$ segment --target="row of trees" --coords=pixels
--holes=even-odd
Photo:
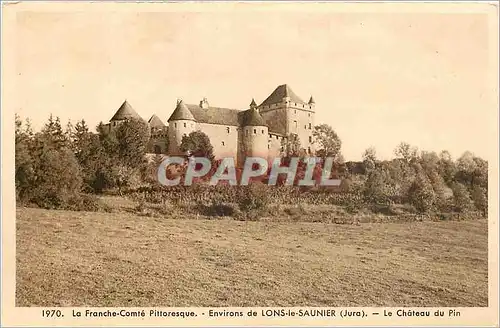
[[[32,203],[44,207],[54,208],[73,207],[78,208],[85,207],[90,200],[86,195],[101,193],[106,190],[156,183],[156,171],[162,158],[158,155],[153,162],[147,160],[145,156],[150,138],[149,128],[145,122],[136,120],[125,121],[111,131],[102,123],[98,125],[95,132],[90,131],[84,119],[74,125],[68,124],[63,128],[59,119],[51,116],[41,130],[35,134],[28,120],[23,121],[16,115],[15,143],[16,181],[16,197],[19,203]],[[409,203],[421,212],[436,211],[468,211],[477,209],[487,213],[488,165],[486,161],[467,152],[455,161],[446,150],[438,154],[431,152],[422,152],[406,143],[401,143],[395,150],[395,158],[388,161],[378,161],[375,148],[365,150],[362,163],[356,163],[360,170],[354,170],[343,159],[341,152],[341,140],[331,127],[323,124],[315,127],[313,134],[318,151],[315,155],[323,158],[332,156],[335,160],[335,174],[344,180],[342,190],[352,193],[361,193],[367,203]],[[214,160],[213,148],[207,135],[198,130],[183,138],[181,149],[193,156],[202,156]],[[293,136],[282,143],[284,163],[292,156],[308,156],[300,148],[298,137]],[[297,180],[303,175],[305,167],[300,165]]]
[[[79,121],[75,126],[68,123],[64,129],[59,118],[49,117],[48,121],[40,131],[35,133],[32,129],[29,120],[23,121],[16,115],[15,140],[15,168],[16,200],[21,203],[33,203],[43,207],[56,208],[77,206],[89,199],[83,195],[99,193],[106,189],[119,188],[128,185],[134,180],[147,180],[149,166],[145,157],[146,147],[150,138],[147,123],[137,120],[132,120],[124,122],[111,132],[102,123],[97,126],[97,133],[91,132],[85,121]]]
[[[419,152],[417,148],[402,142],[394,151],[396,158],[389,161],[381,161],[377,160],[375,149],[371,148],[367,149],[363,155],[363,165],[365,170],[366,180],[363,190],[367,198],[379,203],[390,203],[396,200],[401,203],[410,203],[421,212],[437,211],[448,212],[452,211],[465,212],[477,209],[486,215],[488,204],[488,162],[476,156],[469,152],[465,152],[458,160],[454,161],[449,152],[443,150],[440,154],[425,151]]]

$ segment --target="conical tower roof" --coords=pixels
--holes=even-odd
[[[253,97],[252,100],[250,104],[250,106],[251,108],[256,106],[256,103]]]
[[[312,94],[309,100],[308,104],[315,104],[315,102],[312,96]]]
[[[264,120],[260,114],[257,109],[250,109],[245,112],[243,120],[243,126],[267,126]]]
[[[154,114],[149,120],[148,122],[150,126],[150,127],[155,128],[163,128],[166,126],[156,114]]]
[[[138,113],[134,110],[128,102],[126,99],[111,119],[110,121],[116,121],[128,119],[142,119]]]
[[[190,120],[195,121],[195,118],[186,105],[182,100],[180,100],[177,105],[174,111],[168,120],[168,122],[176,120]]]
[[[295,94],[291,88],[286,84],[285,84],[278,86],[271,94],[259,107],[261,106],[270,105],[282,102],[283,98],[288,97],[289,97],[291,102],[299,103],[304,104],[303,100]]]

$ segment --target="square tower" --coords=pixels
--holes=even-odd
[[[263,101],[258,107],[261,115],[267,123],[271,135],[275,133],[284,137],[287,137],[292,134],[297,135],[300,141],[302,149],[309,153],[314,153],[313,139],[313,135],[315,112],[315,104],[312,96],[307,103],[297,96],[288,85],[284,84],[277,87],[266,100]]]

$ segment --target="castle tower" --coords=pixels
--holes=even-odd
[[[288,137],[291,134],[296,134],[300,140],[301,146],[304,150],[314,152],[313,138],[312,134],[314,126],[315,106],[314,100],[312,96],[308,103],[304,101],[294,93],[292,89],[286,83],[277,87],[265,101],[258,106],[260,113],[269,126],[272,125],[277,132]]]
[[[243,118],[242,134],[243,144],[242,155],[243,163],[245,157],[259,157],[267,159],[268,155],[268,128],[264,120],[255,105],[251,105],[251,109],[245,111]],[[252,103],[256,103],[253,100]]]
[[[125,100],[110,120],[110,129],[112,130],[115,128],[122,122],[129,119],[136,119],[143,120],[140,116],[132,107],[128,102],[129,101]]]
[[[153,114],[149,120],[148,119],[148,124],[150,128],[151,138],[148,147],[150,152],[158,154],[165,154],[167,151],[167,143],[166,141],[168,129],[167,127],[156,114]]]
[[[180,148],[182,141],[183,136],[187,136],[191,132],[195,131],[196,122],[193,115],[183,101],[179,100],[176,107],[174,111],[168,120],[169,125],[168,129],[169,141],[169,154],[174,155],[179,155],[183,154]]]

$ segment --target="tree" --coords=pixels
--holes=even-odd
[[[150,132],[149,127],[145,121],[138,119],[129,119],[121,123],[113,133],[115,134],[118,148],[118,159],[122,165],[125,165],[131,167],[137,167],[144,163],[144,158],[147,150],[147,146],[150,138]]]
[[[412,146],[405,142],[401,142],[396,148],[393,153],[398,157],[403,159],[408,163],[412,162],[413,161],[417,158],[418,154],[418,148]]]
[[[44,136],[39,140],[43,140],[48,146],[53,148],[57,150],[62,148],[69,147],[70,143],[67,133],[63,131],[59,117],[55,117],[55,119],[52,114],[49,117],[48,121],[41,130],[41,134]]]
[[[420,155],[419,162],[423,169],[427,174],[429,174],[434,171],[437,171],[439,162],[439,156],[434,152],[432,152],[422,151]]]
[[[29,199],[29,195],[34,178],[33,159],[30,153],[30,149],[33,136],[28,120],[24,129],[23,122],[17,114],[15,116],[15,178],[16,200],[23,202]]]
[[[363,154],[362,157],[364,166],[366,171],[370,171],[374,169],[377,161],[376,152],[375,148],[373,147],[369,147],[371,148],[366,149]]]
[[[73,140],[72,144],[72,148],[82,170],[82,175],[86,191],[96,192],[99,193],[106,187],[110,185],[110,182],[106,183],[106,175],[109,175],[111,170],[110,166],[113,164],[112,159],[108,157],[98,135],[89,131],[85,121],[81,119],[75,126],[71,138]]]
[[[485,217],[487,215],[488,207],[488,200],[487,189],[484,188],[478,185],[474,185],[472,189],[471,196],[471,198],[477,210],[481,211],[481,212]]]
[[[214,160],[213,147],[208,136],[204,133],[200,131],[193,131],[187,136],[183,136],[180,147],[181,151],[188,152],[190,156],[199,157],[204,157],[212,161]]]
[[[312,134],[314,138],[314,143],[318,145],[317,154],[321,157],[332,157],[337,159],[340,154],[341,147],[342,143],[339,137],[332,127],[326,124],[322,124],[314,127]]]
[[[463,184],[456,182],[452,184],[451,188],[453,192],[454,206],[456,211],[461,212],[467,212],[473,209],[474,205],[474,204],[470,196],[470,194],[466,187]]]
[[[69,205],[71,202],[80,197],[82,185],[81,171],[75,156],[69,148],[63,148],[57,149],[52,147],[48,147],[42,152],[37,160],[36,180],[32,187],[32,196],[31,201],[44,208],[63,208]]]
[[[444,150],[439,155],[439,159],[437,167],[439,175],[442,176],[445,182],[448,186],[451,186],[455,181],[455,176],[457,172],[457,168],[456,165],[453,160],[450,153],[448,151]]]
[[[429,179],[422,170],[418,174],[409,191],[409,198],[412,204],[418,211],[423,213],[430,212],[433,208],[435,204],[436,196]]]
[[[303,155],[305,155],[301,153],[301,143],[298,135],[296,134],[291,134],[286,138],[282,138],[281,143],[282,155],[286,157],[294,157]]]
[[[364,195],[366,199],[370,202],[381,204],[389,203],[389,194],[388,177],[387,173],[381,168],[372,170],[369,174],[364,186]]]

